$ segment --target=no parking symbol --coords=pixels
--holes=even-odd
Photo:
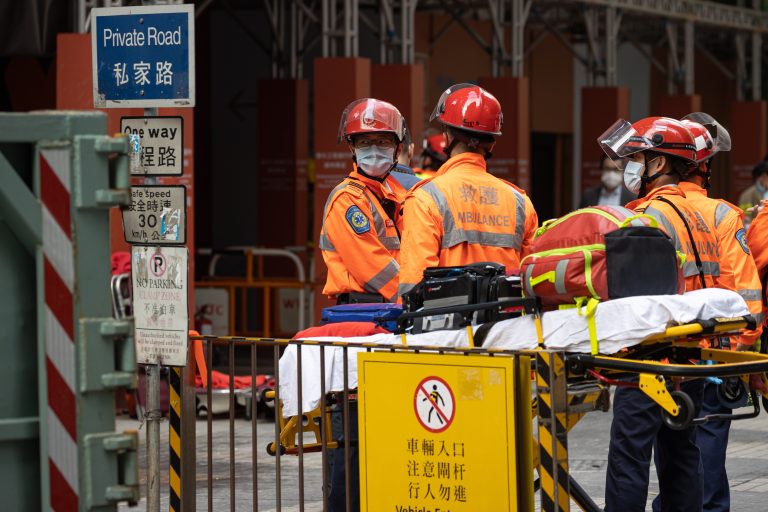
[[[438,376],[431,376],[422,380],[417,386],[414,395],[414,410],[419,423],[430,432],[437,433],[445,431],[452,424],[455,414],[455,401],[453,393],[447,382]]]

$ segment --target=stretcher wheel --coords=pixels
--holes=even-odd
[[[275,443],[271,442],[267,444],[266,449],[267,453],[271,456],[275,456],[276,454],[274,447]],[[280,448],[280,454],[283,455],[286,453],[286,448],[281,443]]]
[[[693,423],[695,409],[693,401],[687,393],[680,391],[673,391],[670,393],[678,408],[678,412],[677,416],[672,416],[666,411],[662,409],[661,413],[664,424],[669,428],[673,430],[683,430],[689,427]]]
[[[726,378],[718,387],[718,398],[721,404],[727,408],[733,409],[746,406],[748,402],[748,389],[745,383],[737,377],[733,378]]]
[[[580,361],[576,360],[568,360],[567,365],[568,371],[573,375],[580,376],[586,374],[586,368],[585,364]]]

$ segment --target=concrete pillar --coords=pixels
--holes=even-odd
[[[583,87],[581,96],[581,190],[600,185],[600,160],[604,153],[597,142],[597,138],[617,120],[621,118],[631,122],[629,118],[629,90],[624,87]]]
[[[350,171],[352,166],[351,154],[344,143],[338,145],[337,140],[340,118],[345,107],[353,100],[371,96],[371,61],[363,58],[319,58],[314,62],[314,140],[315,162],[314,205],[314,224],[312,233],[317,243],[321,227],[324,205],[332,189],[341,182]],[[321,308],[330,304],[322,295],[327,270],[316,243],[314,262],[315,270],[315,322],[319,321]]]
[[[768,103],[764,101],[736,101],[731,103],[731,112],[729,128],[729,132],[734,143],[730,155],[729,191],[728,198],[734,205],[738,203],[739,195],[752,184],[751,170],[767,154],[768,128]]]
[[[92,83],[92,67],[91,34],[59,34],[57,40],[56,81],[56,108],[60,110],[93,110]],[[193,108],[160,108],[157,114],[163,116],[182,116],[184,120],[184,176],[159,178],[161,184],[182,184],[186,186],[187,202],[187,245],[190,251],[189,266],[190,312],[194,312],[194,193],[193,160],[194,131],[193,124]],[[119,209],[113,208],[110,212],[110,225],[111,251],[130,251],[130,246],[124,242],[121,215]],[[143,116],[142,108],[124,109],[113,109],[101,109],[108,117],[107,129],[110,134],[119,133],[121,116]],[[140,184],[142,178],[133,178],[133,183]]]
[[[493,157],[488,163],[489,170],[495,175],[511,182],[531,193],[530,168],[530,126],[529,103],[529,79],[525,77],[482,77],[479,84],[496,97],[500,103],[504,114],[503,135],[499,138],[493,151]]]
[[[371,97],[390,102],[397,107],[406,119],[415,147],[416,156],[420,152],[426,114],[424,102],[424,71],[421,64],[392,64],[388,65],[373,65],[371,72]]]
[[[57,39],[56,82],[56,108],[60,110],[93,110],[91,34],[59,34]],[[110,209],[110,219],[111,251],[130,251],[130,247],[124,242],[121,217],[119,209]],[[120,116],[143,116],[143,109],[101,109],[108,115],[108,132],[113,133],[119,132]]]
[[[258,226],[259,239],[258,244],[268,247],[305,246],[308,238],[307,181],[306,168],[308,152],[308,84],[307,80],[276,79],[259,81],[258,132],[263,142],[260,146],[258,167],[259,195],[257,201],[260,210]]]
[[[658,98],[656,108],[652,110],[652,115],[668,117],[679,119],[690,113],[701,111],[702,105],[701,95],[695,94],[690,95],[665,95]]]

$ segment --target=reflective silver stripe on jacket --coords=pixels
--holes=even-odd
[[[365,190],[364,193],[369,202],[378,239],[386,250],[392,251],[400,249],[400,239],[396,236],[387,236],[386,231],[386,223],[379,213],[373,201]],[[321,250],[332,252],[336,252],[335,247],[328,236],[321,229],[318,245]],[[331,200],[338,191],[351,185],[345,181],[334,188],[328,197],[324,206],[323,219],[325,219]]]
[[[704,261],[702,263],[702,271],[704,275],[708,275],[716,277],[720,277],[720,265],[718,262]],[[690,277],[700,274],[695,261],[686,261],[683,267],[683,271],[684,277]]]
[[[324,229],[322,229],[319,237],[318,246],[320,250],[332,252],[337,252],[329,237],[325,234]],[[323,221],[325,218],[331,201],[337,192],[347,187],[348,183],[345,180],[334,188],[329,195],[326,201],[323,212]]]
[[[321,231],[319,239],[319,249],[332,252],[336,252],[336,250],[329,238],[325,234],[325,233]]]
[[[752,315],[755,319],[758,327],[762,325],[764,321],[765,315],[761,312],[762,313],[757,313]]]
[[[516,198],[516,234],[486,232],[477,230],[466,230],[457,228],[452,212],[444,195],[433,183],[429,182],[420,188],[428,193],[435,203],[442,218],[443,224],[443,233],[442,248],[450,248],[462,243],[479,244],[488,246],[505,247],[519,250],[521,246],[525,219],[525,211],[524,196],[512,188]]]
[[[758,289],[738,289],[737,292],[745,301],[760,301],[762,298],[762,290]]]
[[[349,186],[349,183],[345,180],[334,188],[329,195],[326,201],[323,212],[323,219],[325,218],[329,206],[331,201],[334,197],[337,192]]]
[[[717,228],[725,219],[728,214],[731,210],[730,206],[724,203],[719,203],[716,208],[715,215],[715,227]]]
[[[657,220],[663,227],[672,240],[677,251],[683,252],[681,243],[673,226],[662,212],[652,207],[649,207],[645,209],[644,213],[651,216]],[[695,273],[699,273],[697,269]],[[695,269],[695,262],[693,262],[694,266]]]
[[[398,275],[400,268],[398,264],[395,260],[391,260],[383,269],[363,285],[364,289],[370,293],[380,293],[380,289],[382,288],[394,278]]]
[[[400,296],[408,292],[415,287],[417,283],[402,283],[402,282],[398,285],[398,289],[397,296]]]
[[[386,231],[386,225],[385,221],[379,213],[372,198],[365,192],[366,197],[368,198],[373,218],[373,221],[376,231],[379,240],[386,249],[391,251],[400,249],[400,239],[396,236],[387,236]]]
[[[525,219],[525,200],[523,195],[514,188],[510,187],[515,197],[516,205],[516,227],[515,231],[516,245],[510,244],[514,249],[518,250],[521,248],[524,235]]]

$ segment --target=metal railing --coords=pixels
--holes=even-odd
[[[228,351],[229,409],[226,433],[217,430],[213,415],[209,412],[206,419],[206,483],[205,510],[273,510],[289,509],[303,511],[307,505],[322,506],[322,510],[336,510],[329,504],[329,459],[333,449],[343,449],[344,479],[343,510],[354,510],[355,499],[350,491],[353,477],[350,450],[353,443],[350,406],[356,399],[356,391],[349,386],[349,359],[351,350],[444,354],[457,354],[492,357],[506,357],[521,356],[521,352],[495,349],[365,344],[323,341],[202,336],[192,336],[191,341],[202,344],[205,364],[197,364],[209,384],[212,378],[213,346],[226,346]],[[250,426],[250,461],[244,461],[236,448],[237,438],[244,439],[235,419],[235,346],[250,347],[250,378],[256,383],[260,347],[271,347],[274,360],[274,389],[265,395],[275,403],[274,431],[265,452],[274,458],[271,464],[264,464],[264,446],[260,442],[259,426],[256,413],[260,398],[254,387],[250,397],[253,414]],[[320,406],[312,411],[304,410],[304,351],[310,347],[319,350],[319,380]],[[327,390],[326,381],[327,350],[340,350],[343,363],[343,389]],[[293,379],[296,385],[296,415],[291,418],[283,418],[281,412],[280,382],[284,379]],[[279,362],[281,351],[290,346],[296,346],[295,375],[281,375]],[[217,472],[217,463],[221,461],[222,451],[215,449],[225,435],[229,441],[225,476]],[[248,477],[237,473],[242,461],[251,465],[251,494],[243,493],[242,479]],[[330,410],[342,416],[341,440],[331,438]],[[316,473],[308,481],[306,470],[308,453],[319,453],[321,458],[319,472],[316,463],[312,464]],[[212,410],[214,391],[208,384],[205,398],[208,410]],[[285,474],[286,456],[296,456],[296,463],[289,463],[296,473]],[[285,480],[297,482],[292,495],[286,493]],[[274,478],[274,489],[268,489],[258,483]],[[228,479],[228,486],[215,485]],[[312,441],[305,439],[305,435],[315,435]]]

